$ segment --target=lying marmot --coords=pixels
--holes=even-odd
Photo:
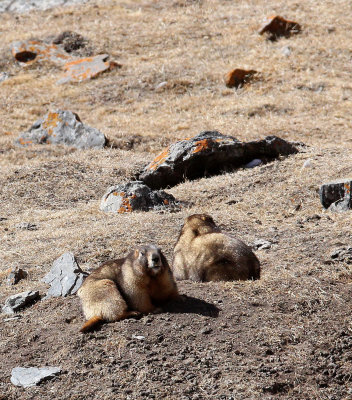
[[[187,218],[181,230],[178,240],[174,249],[174,257],[172,269],[174,275],[177,280],[189,279],[193,281],[223,281],[256,279],[260,279],[260,264],[257,258],[250,248],[242,241],[220,231],[211,217],[205,214],[194,214]]]
[[[88,276],[78,292],[82,305],[83,313],[88,321],[83,325],[80,331],[85,332],[91,330],[95,325],[104,321],[117,321],[126,318],[156,311],[157,307],[171,299],[178,297],[178,290],[166,258],[156,246],[148,245],[139,248],[129,254],[124,258],[105,262]]]

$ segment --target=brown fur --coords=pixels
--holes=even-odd
[[[83,312],[88,321],[82,326],[81,331],[85,332],[90,330],[103,321],[117,321],[126,318],[152,312],[169,300],[178,296],[177,287],[167,261],[160,249],[152,245],[148,245],[139,248],[129,254],[124,258],[108,261],[91,273],[77,292],[81,300]]]
[[[172,267],[174,275],[177,280],[189,279],[195,281],[225,281],[255,279],[260,279],[260,265],[259,261],[251,249],[243,242],[221,231],[210,216],[205,214],[194,214],[187,218],[181,230],[178,240],[174,249],[174,258]]]

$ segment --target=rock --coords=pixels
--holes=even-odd
[[[58,65],[62,65],[68,60],[73,58],[61,48],[54,44],[48,44],[42,41],[36,40],[31,40],[29,41],[19,41],[12,43],[11,48],[12,53],[14,57],[18,62],[27,64],[36,61],[48,61]]]
[[[63,68],[65,72],[63,77],[56,84],[61,84],[71,82],[79,82],[94,78],[100,74],[105,71],[111,70],[118,67],[122,66],[113,61],[107,61],[109,56],[105,54],[99,55],[80,59],[67,62]]]
[[[292,53],[292,48],[289,46],[284,46],[281,50],[281,52],[284,56],[289,57]]]
[[[5,72],[1,72],[0,75],[0,83],[8,79],[9,78],[9,74]]]
[[[352,247],[344,247],[336,249],[330,254],[330,258],[334,260],[334,261],[345,262],[348,264],[352,264]]]
[[[67,252],[62,255],[57,259],[53,263],[53,265],[50,271],[43,279],[44,282],[50,284],[50,289],[48,290],[46,298],[63,296],[64,297],[70,295],[75,294],[82,284],[85,278],[88,274],[81,270],[77,263],[76,259],[72,253]]]
[[[301,26],[296,22],[287,20],[280,16],[272,16],[265,19],[265,22],[259,33],[261,35],[265,33],[267,36],[268,40],[274,41],[283,36],[288,38],[292,34],[296,34],[301,32]]]
[[[200,332],[202,334],[206,335],[211,333],[212,331],[213,330],[209,327],[205,327],[201,329]]]
[[[311,159],[306,159],[308,160],[305,160],[302,166],[302,170],[303,169],[311,168],[312,167],[312,163]]]
[[[319,191],[320,197],[321,202],[324,208],[328,208],[333,211],[346,211],[351,209],[352,207],[351,191],[352,179],[344,179],[346,180],[337,181],[326,183],[321,186]]]
[[[48,1],[38,0],[32,0],[30,1],[26,0],[0,0],[0,13],[3,12],[27,13],[32,10],[38,9],[39,10],[44,10],[59,6],[73,5],[87,2],[87,0],[52,0]]]
[[[270,249],[272,245],[272,243],[266,240],[262,239],[257,239],[259,240],[255,240],[252,246],[253,249],[255,250],[259,250]]]
[[[13,268],[7,278],[7,284],[10,285],[15,285],[21,280],[26,278],[28,274],[26,271],[21,268],[20,268],[14,267],[16,268]]]
[[[25,388],[37,385],[43,381],[52,378],[61,373],[61,368],[55,367],[43,367],[39,368],[31,367],[27,368],[21,367],[14,367],[11,372],[11,383],[16,386],[24,387]]]
[[[173,196],[163,191],[153,191],[141,181],[134,181],[126,184],[122,184],[110,187],[104,195],[101,201],[100,210],[107,212],[112,212],[121,213],[130,212],[138,210],[146,211],[150,209],[161,209],[170,206],[175,206],[176,201]]]
[[[108,139],[98,130],[85,125],[82,123],[78,115],[70,111],[57,110],[53,112],[49,112],[41,119],[35,122],[29,130],[20,134],[15,143],[21,146],[25,146],[33,144],[63,144],[81,149],[94,148],[103,148]]]
[[[225,81],[226,86],[230,88],[238,88],[242,86],[250,80],[251,80],[253,76],[258,72],[254,70],[234,69],[226,74],[224,79]]]
[[[33,303],[40,298],[39,293],[39,291],[26,291],[14,295],[7,298],[3,307],[2,310],[5,314],[13,314],[24,307]]]
[[[23,222],[16,225],[16,227],[17,229],[26,230],[34,231],[32,230],[38,230],[38,228],[36,224],[29,222]]]
[[[191,139],[182,140],[171,145],[156,157],[137,177],[152,189],[159,189],[175,185],[187,179],[192,180],[207,176],[217,175],[225,171],[232,171],[246,164],[252,160],[258,158],[262,160],[271,160],[277,158],[281,155],[287,155],[299,152],[294,145],[280,138],[273,136],[269,136],[262,140],[247,142],[241,142],[235,138],[230,136],[226,136],[216,131],[205,131]]]
[[[258,159],[254,159],[248,163],[244,165],[244,168],[253,168],[262,164],[263,163],[262,160]]]
[[[135,339],[141,341],[145,340],[145,336],[132,334],[132,339]]]
[[[67,53],[71,53],[83,48],[85,48],[88,42],[88,40],[86,39],[81,35],[77,33],[70,31],[64,31],[55,38],[52,42],[52,43],[57,45],[61,45],[63,48]]]

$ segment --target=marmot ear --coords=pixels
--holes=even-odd
[[[139,251],[137,248],[134,253],[135,260],[136,259],[137,259],[139,255]]]

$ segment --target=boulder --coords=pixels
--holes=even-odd
[[[242,142],[233,137],[223,135],[216,131],[205,131],[191,139],[187,139],[179,141],[171,145],[161,153],[149,164],[144,169],[137,177],[152,189],[160,189],[175,185],[182,182],[186,179],[192,180],[198,178],[220,174],[225,171],[232,171],[241,166],[245,165],[254,159],[266,160],[271,160],[279,157],[297,153],[297,149],[293,144],[275,136],[269,136],[261,140],[249,142]]]
[[[11,47],[11,51],[14,57],[18,62],[27,64],[32,63],[35,61],[48,61],[58,65],[62,65],[70,59],[73,58],[61,48],[53,43],[49,43],[49,44],[39,40],[30,40],[28,41],[19,41],[12,43]]]
[[[70,111],[57,110],[59,111],[49,112],[43,118],[36,121],[28,131],[24,132],[16,139],[15,144],[22,146],[27,146],[33,144],[62,144],[74,147],[79,149],[96,148],[103,148],[107,141],[106,137],[98,130],[83,124],[78,115]]]
[[[40,298],[39,291],[26,291],[14,295],[7,298],[3,307],[2,310],[5,314],[13,314],[19,310],[33,303]]]
[[[141,181],[134,181],[126,184],[122,184],[110,187],[104,195],[101,201],[100,208],[103,211],[107,212],[124,213],[139,210],[146,211],[152,209],[162,209],[170,206],[174,206],[176,201],[174,197],[161,190],[153,191]]]
[[[39,368],[33,367],[26,368],[22,367],[14,367],[11,372],[11,382],[13,385],[25,388],[37,385],[43,381],[52,378],[61,373],[61,368],[55,367],[43,367]]]
[[[68,252],[62,255],[57,259],[53,263],[53,265],[50,271],[43,279],[44,282],[50,284],[50,289],[48,290],[46,298],[63,296],[64,297],[70,295],[75,294],[82,284],[85,278],[88,274],[81,270],[73,254]]]
[[[321,202],[324,208],[328,208],[332,211],[346,211],[352,208],[351,190],[352,184],[352,179],[344,179],[346,180],[341,180],[323,184],[320,188],[319,193]]]
[[[113,61],[108,61],[108,54],[99,55],[70,61],[65,64],[63,68],[65,72],[64,75],[57,83],[60,84],[71,82],[79,82],[94,78],[100,74],[105,71],[111,70],[115,68],[120,67],[120,65]]]
[[[283,36],[288,37],[293,34],[297,34],[297,33],[301,32],[301,26],[296,22],[288,20],[280,16],[271,16],[266,18],[263,26],[259,32],[260,35],[267,34],[268,40],[274,41]]]
[[[241,87],[246,83],[253,78],[253,76],[258,72],[254,70],[234,69],[226,74],[224,79],[225,81],[226,86],[230,88],[237,88]]]
[[[87,2],[87,0],[36,0],[0,0],[0,13],[4,12],[27,13],[33,10],[44,10],[60,6],[65,6],[83,3]]]

